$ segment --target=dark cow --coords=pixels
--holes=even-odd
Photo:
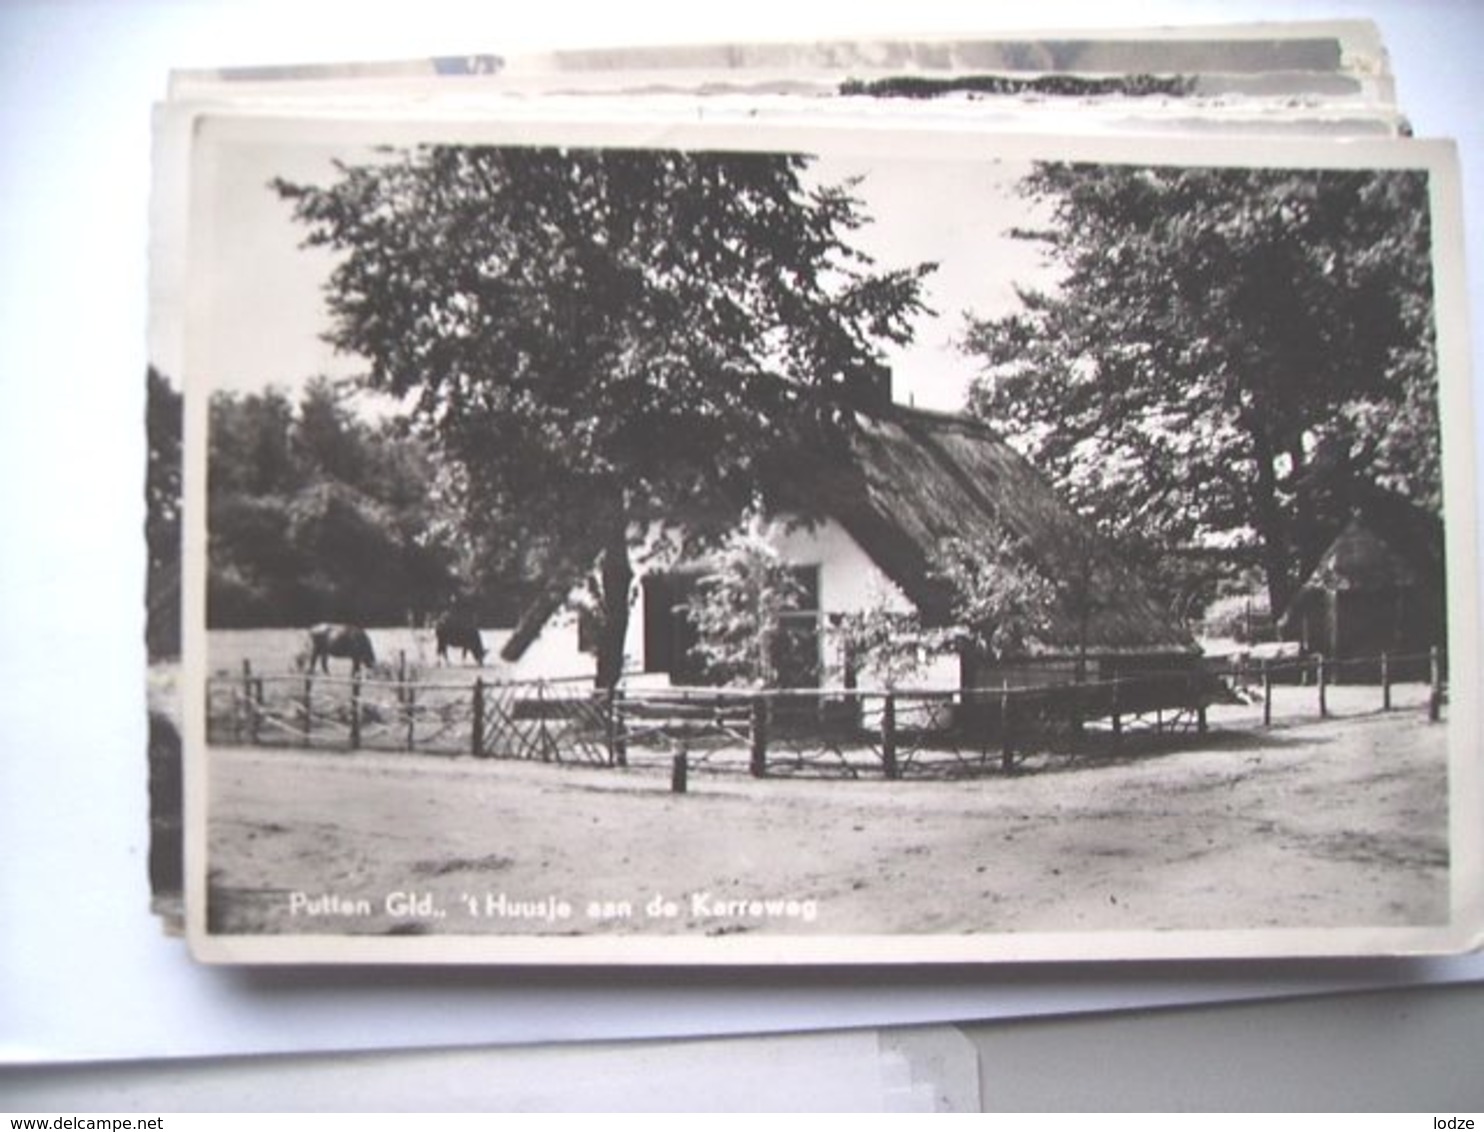
[[[452,646],[461,649],[465,661],[471,653],[481,667],[486,653],[478,628],[472,622],[453,616],[445,616],[437,623],[436,630],[437,656],[441,662],[448,662],[448,651]]]
[[[329,674],[328,657],[349,658],[352,663],[352,675],[358,675],[363,667],[370,669],[375,666],[376,659],[369,637],[363,628],[354,625],[320,624],[310,628],[310,651],[309,671],[313,671],[317,662],[323,672]]]

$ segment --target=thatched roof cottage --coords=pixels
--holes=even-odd
[[[956,674],[939,670],[934,677],[963,686],[1105,678],[1133,671],[1188,670],[1198,653],[1192,637],[1153,602],[1107,544],[1059,498],[1049,483],[993,429],[975,419],[894,406],[861,419],[850,459],[819,463],[773,493],[782,512],[806,518],[783,526],[777,549],[794,568],[805,599],[791,620],[789,685],[816,686],[840,681],[842,659],[831,655],[826,627],[835,615],[859,611],[884,598],[901,610],[915,610],[928,625],[946,625],[953,617],[953,593],[935,566],[936,551],[946,540],[1009,535],[1039,572],[1057,584],[1036,640],[1016,657],[960,656]],[[683,685],[703,679],[689,646],[695,639],[683,609],[701,571],[689,563],[644,577],[639,607],[631,619],[628,657],[643,672]],[[528,612],[503,652],[512,661],[556,625],[569,587],[554,590]],[[577,645],[576,617],[567,616],[564,631]]]

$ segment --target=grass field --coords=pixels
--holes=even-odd
[[[440,665],[436,655],[436,642],[433,628],[414,629],[401,626],[368,630],[379,664],[394,675],[403,663],[411,678],[438,682],[471,683],[477,675],[489,680],[530,680],[589,676],[591,668],[574,671],[575,648],[569,648],[563,626],[552,627],[518,664],[510,664],[499,658],[499,651],[510,636],[510,630],[481,630],[487,653],[483,667],[454,649],[447,665]],[[237,675],[246,660],[256,675],[295,674],[308,659],[308,631],[297,629],[252,629],[248,630],[211,630],[208,634],[209,671]],[[332,675],[349,675],[349,661],[331,659]]]

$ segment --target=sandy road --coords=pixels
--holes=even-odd
[[[1202,747],[1110,762],[1052,762],[1023,775],[928,781],[753,780],[737,775],[693,775],[690,794],[675,796],[661,773],[573,768],[462,758],[213,748],[210,839],[213,920],[233,932],[698,934],[748,931],[827,934],[1395,926],[1443,922],[1448,910],[1446,730],[1411,712],[1292,726],[1269,733],[1213,733]],[[654,898],[670,902],[674,915],[645,915]]]

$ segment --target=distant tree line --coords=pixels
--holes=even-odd
[[[320,378],[308,383],[297,401],[278,388],[248,394],[215,393],[210,404],[208,484],[209,561],[206,622],[212,627],[298,626],[326,619],[373,625],[424,624],[454,606],[486,624],[506,622],[521,597],[498,573],[482,569],[459,516],[456,487],[442,472],[430,446],[395,419],[373,424],[356,416],[335,384]]]

